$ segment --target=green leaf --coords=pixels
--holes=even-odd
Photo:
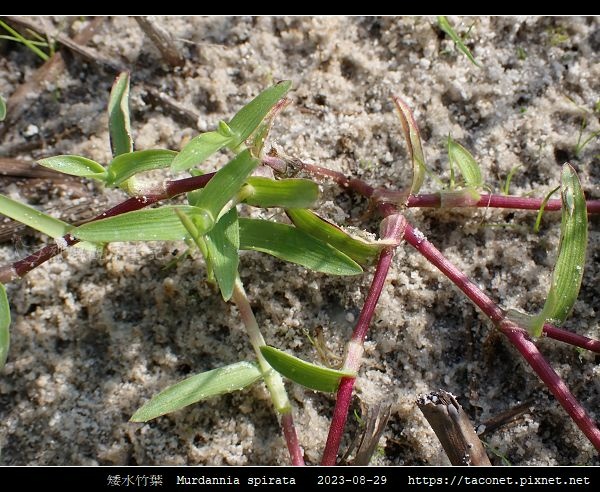
[[[215,131],[203,133],[192,139],[181,151],[172,162],[171,169],[174,172],[181,172],[200,164],[214,153],[230,144],[235,139],[230,136],[224,136],[218,132]]]
[[[236,209],[234,207],[220,219],[210,231],[205,236],[205,240],[208,252],[208,259],[215,275],[224,300],[227,301],[231,298],[238,271],[239,257],[239,226]]]
[[[238,112],[229,123],[229,127],[236,135],[236,139],[231,143],[231,147],[234,148],[244,143],[247,138],[257,129],[263,120],[280,99],[288,92],[291,87],[291,81],[282,81],[267,89],[262,92]]]
[[[187,235],[187,231],[174,210],[179,210],[201,223],[206,221],[206,214],[203,210],[190,206],[180,205],[182,206],[166,206],[154,209],[133,211],[112,217],[87,223],[70,231],[72,235],[80,239],[96,242],[158,241],[163,240],[184,240]]]
[[[249,177],[246,182],[246,186],[241,190],[240,194],[244,197],[243,201],[249,205],[266,208],[271,207],[296,208],[307,208],[314,205],[319,196],[319,188],[317,184],[310,180],[306,179],[291,179],[275,180],[263,177]]]
[[[587,207],[584,195],[578,178],[574,170],[569,164],[564,164],[561,176],[561,188],[562,210],[561,230],[558,255],[553,271],[550,289],[545,303],[541,312],[535,316],[530,316],[511,310],[510,317],[527,328],[532,336],[539,337],[542,333],[544,323],[548,322],[557,325],[562,324],[570,313],[577,299],[583,277],[587,244],[588,229],[587,218]]]
[[[393,99],[396,105],[402,126],[404,135],[406,140],[413,167],[413,177],[409,192],[410,195],[415,195],[419,192],[424,180],[426,172],[426,166],[425,159],[421,143],[420,133],[411,110],[405,102],[398,96],[394,96]]]
[[[92,178],[104,181],[106,178],[106,171],[102,165],[94,161],[81,156],[73,155],[61,155],[42,159],[37,161],[40,165],[62,173],[76,176]]]
[[[448,152],[451,168],[455,163],[462,176],[467,187],[476,189],[483,186],[483,182],[480,168],[477,162],[469,152],[461,145],[448,136]]]
[[[251,145],[253,155],[261,156],[266,139],[271,129],[275,117],[286,107],[290,104],[291,100],[287,98],[282,98],[272,107],[267,116],[266,116],[252,135],[252,141]]]
[[[456,33],[451,25],[445,16],[437,16],[438,24],[441,30],[447,34],[452,40],[455,44],[458,49],[463,52],[472,63],[481,69],[481,66],[475,59],[460,37]]]
[[[356,373],[340,370],[336,370],[321,366],[316,365],[305,361],[273,347],[268,345],[260,347],[261,352],[264,357],[275,370],[289,379],[310,389],[325,392],[334,392],[338,389],[340,382],[343,377],[356,377]]]
[[[111,91],[108,107],[109,127],[110,142],[113,157],[133,151],[133,143],[130,120],[129,109],[129,92],[130,76],[128,72],[123,72],[116,78]]]
[[[0,283],[0,370],[4,367],[7,357],[10,344],[10,333],[9,329],[11,320],[10,315],[10,309],[4,285]]]
[[[269,221],[240,218],[240,249],[264,252],[280,259],[298,264],[319,272],[336,275],[354,275],[362,273],[362,268],[352,259],[332,246],[294,227],[284,224]]]
[[[41,212],[34,208],[17,201],[11,199],[3,195],[0,195],[0,213],[26,225],[34,229],[50,236],[55,239],[62,237],[72,229],[71,225],[67,223]]]
[[[558,256],[553,272],[550,292],[540,315],[533,336],[540,336],[545,321],[558,325],[562,324],[570,313],[577,299],[584,271],[588,231],[586,201],[579,180],[575,171],[569,164],[564,164],[561,176],[561,188],[562,210],[561,231]]]
[[[188,199],[192,205],[204,209],[214,225],[224,207],[239,191],[242,186],[249,176],[260,163],[257,159],[252,157],[249,150],[245,150],[239,154],[218,171],[207,184],[204,188],[195,192],[188,194]],[[211,226],[205,230],[200,230],[201,234],[207,233]]]
[[[4,120],[6,116],[6,106],[5,101],[1,95],[0,96],[0,122]]]
[[[252,384],[261,378],[261,373],[256,364],[243,361],[195,375],[165,389],[136,411],[129,421],[134,422],[145,422],[165,414],[170,413],[195,403],[217,396],[240,390]]]
[[[287,209],[286,212],[288,216],[297,228],[326,243],[350,257],[358,263],[362,265],[371,263],[380,253],[384,245],[380,243],[372,242],[368,242],[360,238],[350,235],[334,224],[320,217],[310,210],[296,209]]]
[[[108,173],[107,184],[117,186],[126,180],[138,173],[158,169],[166,168],[170,166],[177,152],[164,149],[155,149],[151,150],[146,150],[131,152],[119,155],[112,160],[107,169]]]

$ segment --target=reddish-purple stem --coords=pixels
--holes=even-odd
[[[596,353],[600,353],[600,340],[596,340],[574,333],[565,330],[546,323],[543,328],[544,335],[550,338],[592,351]]]
[[[281,415],[281,424],[286,442],[293,466],[304,466],[305,464],[302,449],[299,443],[291,411]]]
[[[322,460],[320,465],[327,466],[332,466],[336,464],[337,456],[352,399],[353,386],[356,378],[342,378],[337,394],[336,403]],[[381,252],[373,279],[364,304],[352,335],[352,341],[362,346],[365,338],[388,273],[394,253],[395,247],[387,247]],[[386,236],[399,242],[406,223],[403,218],[395,223]],[[353,369],[357,370],[360,363],[359,359],[353,363]]]
[[[505,321],[499,325],[500,330],[506,335],[509,340],[517,349],[552,393],[582,431],[588,438],[597,450],[600,451],[600,431],[593,420],[571,392],[559,376],[544,358],[530,338],[526,331],[522,329],[510,322]]]
[[[106,218],[141,209],[161,200],[172,198],[180,194],[204,187],[215,173],[210,173],[205,175],[167,182],[164,187],[164,191],[139,197],[132,197],[126,200],[88,221],[90,222]],[[50,244],[23,259],[16,262],[11,265],[0,268],[0,283],[4,283],[21,278],[32,270],[60,253],[63,249],[56,244]],[[80,241],[68,233],[63,239],[68,247]]]
[[[506,320],[503,311],[473,282],[455,267],[428,241],[415,229],[408,225],[405,230],[404,239],[443,273],[458,287],[464,292],[466,296],[480,308],[508,338],[569,414],[581,430],[590,440],[596,449],[600,451],[600,432],[595,423],[582,406],[571,393],[565,384],[544,358],[531,340],[525,330]]]
[[[478,202],[473,205],[464,205],[470,207],[480,207],[499,208],[529,210],[539,210],[542,205],[543,199],[535,198],[489,194],[482,194]],[[408,198],[407,207],[420,207],[439,208],[441,205],[441,197],[437,192],[432,194],[412,195]],[[557,211],[561,210],[561,200],[557,199],[550,199],[544,207],[545,211]],[[588,200],[587,205],[588,213],[600,213],[600,200]]]

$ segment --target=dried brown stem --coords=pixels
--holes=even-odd
[[[171,66],[179,67],[185,65],[185,58],[183,57],[177,44],[168,31],[157,21],[155,16],[136,16],[135,19],[140,27],[153,43],[159,50],[164,60]]]

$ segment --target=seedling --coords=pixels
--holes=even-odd
[[[106,166],[81,156],[65,155],[40,159],[40,165],[85,179],[93,179],[122,190],[131,197],[87,223],[76,227],[6,197],[0,197],[0,212],[54,238],[55,242],[33,255],[0,269],[0,282],[15,281],[71,245],[100,248],[107,243],[129,241],[186,241],[189,256],[201,255],[207,268],[207,278],[218,286],[223,300],[235,303],[255,354],[255,360],[240,360],[191,376],[163,390],[134,413],[131,422],[144,422],[200,402],[264,382],[280,420],[292,464],[300,465],[305,462],[294,424],[293,407],[284,387],[283,377],[316,391],[338,394],[322,464],[336,464],[355,382],[360,375],[365,339],[395,251],[403,243],[409,244],[466,295],[516,348],[596,448],[600,450],[600,430],[532,342],[542,334],[599,353],[600,342],[558,328],[572,310],[581,284],[587,240],[587,214],[600,212],[599,201],[585,201],[575,170],[565,163],[560,178],[561,200],[525,198],[507,195],[512,169],[502,195],[481,193],[485,183],[477,161],[465,147],[448,137],[448,152],[451,169],[449,186],[431,194],[418,194],[428,172],[417,123],[404,99],[394,97],[412,161],[412,182],[407,190],[379,189],[326,168],[263,149],[275,116],[289,103],[285,98],[292,84],[283,81],[265,90],[237,113],[228,123],[221,121],[215,130],[198,135],[179,152],[163,149],[135,150],[129,117],[129,76],[125,72],[117,78],[109,100],[109,128],[112,159]],[[512,312],[510,316],[443,255],[403,214],[409,207],[490,207],[562,211],[560,246],[546,303],[537,315]],[[346,350],[342,367],[336,369],[300,359],[265,342],[238,272],[243,250],[258,251],[324,274],[344,276],[362,275],[363,269],[375,264],[373,279]],[[349,234],[341,227],[320,217],[316,210],[319,192],[315,179],[330,178],[344,189],[364,196],[382,217],[379,240],[369,240]],[[8,358],[10,314],[4,286],[0,284],[0,365]],[[215,173],[201,174],[197,166],[224,149],[234,156]],[[157,169],[169,169],[173,175],[188,171],[191,177],[149,183],[138,179],[140,174]],[[370,436],[360,448],[360,462],[367,462],[382,431],[382,425],[369,425]],[[269,214],[268,219],[250,217],[249,208],[281,209],[290,221],[274,220],[279,215]],[[284,177],[290,167],[306,176],[302,179]],[[186,203],[170,200],[186,193]]]

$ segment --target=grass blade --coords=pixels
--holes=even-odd
[[[542,333],[544,323],[548,322],[557,325],[562,324],[570,313],[577,299],[583,275],[588,232],[586,201],[578,178],[574,170],[569,164],[564,164],[561,176],[561,188],[562,210],[561,230],[558,255],[553,271],[549,292],[542,310],[538,315],[532,316],[513,310],[509,311],[509,317],[521,325],[526,327],[532,336],[539,337]]]
[[[169,167],[177,153],[173,151],[164,149],[154,149],[152,150],[146,150],[131,152],[119,155],[112,160],[107,169],[108,175],[107,184],[117,186],[136,174],[142,172]]]
[[[313,270],[334,275],[354,275],[362,273],[362,268],[348,256],[326,243],[294,227],[284,224],[263,220],[259,220],[240,218],[239,222],[240,226],[240,249],[258,251],[269,254],[283,260],[298,264]]]
[[[291,87],[291,81],[282,81],[267,89],[262,92],[255,98],[243,107],[232,119],[229,123],[229,127],[235,134],[235,140],[231,143],[231,147],[234,148],[244,143],[259,126],[264,119],[268,116],[271,110],[277,103],[280,99],[284,97]]]
[[[347,233],[336,225],[320,217],[312,211],[303,209],[287,209],[286,213],[297,228],[326,243],[350,257],[359,264],[363,265],[371,263],[379,254],[384,245],[376,242],[371,243]]]
[[[248,362],[239,362],[227,366],[195,375],[165,389],[136,411],[129,421],[134,422],[145,422],[165,414],[170,413],[195,403],[217,396],[240,390],[252,384],[261,378],[261,372],[256,364]]]
[[[0,122],[4,120],[6,116],[6,105],[5,101],[1,95],[0,96]]]
[[[103,181],[106,179],[106,171],[102,165],[94,161],[81,156],[73,155],[61,155],[38,160],[37,163],[45,167],[65,174],[96,179]]]
[[[67,223],[41,212],[34,208],[17,201],[11,199],[3,195],[0,195],[0,213],[9,217],[49,236],[56,239],[61,237],[71,230],[72,226]]]
[[[249,176],[259,164],[258,160],[252,157],[249,150],[245,150],[229,162],[217,172],[204,188],[188,195],[191,204],[205,210],[212,223],[208,229],[199,231],[204,235],[214,224],[225,205],[236,195]]]
[[[579,180],[575,171],[569,164],[564,164],[561,179],[562,217],[558,257],[553,271],[551,288],[534,333],[535,336],[540,336],[545,321],[558,325],[564,322],[574,306],[579,292],[584,270],[588,231],[586,201]]]
[[[410,195],[416,195],[422,186],[426,172],[426,168],[425,159],[421,143],[420,133],[412,112],[406,103],[399,96],[394,96],[393,99],[396,105],[407,144],[413,167],[413,177],[409,192]]]
[[[10,309],[4,285],[0,283],[0,370],[4,367],[8,354],[10,343],[10,333],[9,329],[11,320],[10,313]]]
[[[442,31],[446,33],[452,40],[460,51],[464,53],[471,62],[478,67],[481,68],[481,65],[477,62],[468,48],[463,41],[457,34],[445,16],[438,16],[438,25]]]
[[[483,186],[483,182],[480,167],[477,162],[469,152],[461,145],[448,136],[448,153],[451,167],[456,164],[464,180],[466,187],[476,189]]]
[[[237,276],[239,261],[239,226],[237,212],[234,207],[220,219],[210,231],[204,236],[208,252],[208,260],[210,263],[224,300],[227,301],[232,297],[234,286]]]
[[[80,239],[95,242],[157,241],[162,240],[184,240],[187,236],[187,231],[175,211],[179,210],[196,220],[201,221],[205,219],[205,211],[192,206],[166,206],[154,209],[134,211],[85,224],[70,231],[72,235]]]
[[[250,205],[265,208],[273,207],[292,208],[308,208],[314,205],[319,196],[319,188],[317,184],[310,180],[306,179],[291,179],[275,180],[263,177],[249,177],[246,181],[246,186],[241,190],[241,194],[244,198],[243,201]]]
[[[128,72],[122,72],[115,81],[111,91],[108,107],[110,143],[113,157],[133,151],[133,141],[132,137],[129,110],[129,94],[130,76]]]
[[[282,351],[271,346],[262,346],[260,349],[262,354],[269,364],[278,372],[289,379],[301,385],[313,390],[325,392],[336,392],[343,377],[356,377],[355,373],[348,371],[336,370],[310,363]]]
[[[171,169],[174,172],[179,172],[187,170],[202,163],[206,159],[219,150],[229,145],[235,139],[231,136],[226,136],[214,131],[203,133],[192,139],[181,151],[172,162]]]

